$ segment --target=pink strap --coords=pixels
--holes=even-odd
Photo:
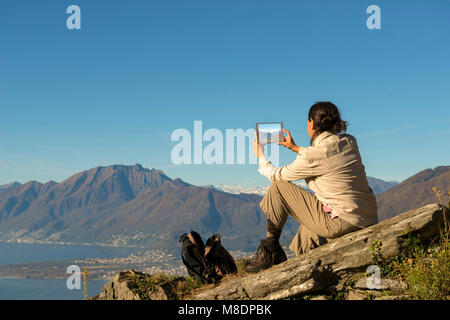
[[[333,213],[332,214],[331,211],[331,209],[325,205],[323,205],[323,210],[325,213],[331,213],[331,215],[330,216],[331,219],[333,219],[337,217],[339,217]]]

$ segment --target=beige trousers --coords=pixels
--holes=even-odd
[[[277,229],[282,230],[289,215],[300,223],[300,227],[289,248],[298,256],[328,242],[329,239],[333,239],[361,228],[352,225],[338,217],[331,219],[330,214],[323,211],[323,205],[317,197],[303,188],[289,182],[283,182],[277,181],[272,183],[263,199],[260,203],[260,207]]]

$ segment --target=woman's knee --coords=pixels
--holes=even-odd
[[[280,195],[282,192],[281,190],[292,185],[292,183],[283,181],[273,181],[269,187],[267,192],[266,195],[269,194],[276,194]]]
[[[266,209],[267,210],[269,206],[269,203],[271,203],[275,200],[276,202],[276,199],[281,198],[280,186],[284,183],[286,183],[287,182],[275,181],[273,182],[272,182],[263,198],[260,203],[260,205],[261,209],[267,213]]]
[[[288,185],[292,184],[291,182],[283,181],[277,181],[279,180],[275,181],[272,182],[270,187],[279,187],[284,185]]]

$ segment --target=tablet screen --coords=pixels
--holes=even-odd
[[[259,143],[263,145],[270,143],[277,143],[284,140],[283,139],[284,135],[283,134],[283,126],[282,122],[272,122],[268,123],[257,123],[256,126],[257,138]]]

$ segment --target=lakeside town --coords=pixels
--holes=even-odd
[[[80,259],[37,262],[4,265],[0,266],[0,278],[46,279],[65,279],[71,274],[67,272],[67,268],[74,265],[79,267],[81,271],[87,270],[87,277],[90,279],[110,279],[117,273],[124,270],[132,269],[153,275],[163,273],[170,275],[187,276],[186,268],[182,262],[179,253],[160,250],[155,250],[147,250],[140,252],[131,254],[125,257],[98,258]],[[233,251],[229,251],[235,260],[252,257],[254,252]]]

